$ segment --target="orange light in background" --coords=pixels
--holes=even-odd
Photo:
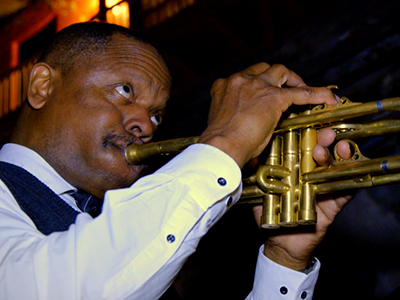
[[[105,3],[106,7],[109,8],[113,6],[119,2],[121,2],[121,0],[106,0]]]
[[[84,1],[79,1],[82,2],[83,2],[79,8],[79,4],[78,7],[78,9],[81,11],[77,14],[79,15],[79,22],[85,22],[89,20],[95,15],[98,13],[99,9],[99,1],[97,0],[88,0]],[[84,6],[86,10],[86,12],[81,12],[82,7],[83,8]],[[84,4],[85,2],[86,4],[86,5]]]
[[[57,30],[61,30],[65,27],[78,22],[84,22],[89,20],[99,13],[99,0],[46,0],[50,5],[58,14],[57,21]]]
[[[111,9],[108,10],[106,14],[106,21],[109,23],[115,24],[128,28],[130,27],[129,8],[129,3],[125,1],[115,6]],[[120,1],[121,0],[110,0],[106,1],[106,3],[107,8],[108,6],[108,2],[112,3],[116,3]]]

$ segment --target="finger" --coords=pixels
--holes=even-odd
[[[227,80],[225,79],[220,78],[220,79],[215,80],[213,84],[210,92],[213,99],[217,97],[221,94],[223,94],[225,93],[227,84]]]
[[[333,158],[328,149],[318,144],[313,148],[313,156],[318,165],[322,166],[326,166],[331,164],[333,162]]]
[[[320,87],[300,86],[302,87],[288,88],[284,88],[280,89],[283,98],[290,102],[289,104],[303,105],[308,104],[326,104],[331,106],[338,104],[338,100],[335,96],[330,89],[324,87]]]
[[[348,193],[348,195],[338,195],[334,198],[332,198],[332,195],[325,195],[325,197],[320,197],[316,207],[318,217],[317,226],[327,226],[333,222],[335,218],[349,201],[355,196]]]
[[[331,145],[334,139],[334,136],[328,128],[321,130],[318,134],[318,143],[313,150],[313,154],[314,158],[319,165],[325,166],[330,164],[333,160],[332,156],[327,148]],[[352,154],[349,142],[343,141],[339,141],[336,146],[336,152],[339,157],[346,160],[351,158]]]
[[[336,135],[335,131],[329,128],[324,128],[318,132],[317,138],[318,140],[318,144],[324,147],[328,147],[334,142]]]
[[[317,138],[318,144],[314,147],[313,151],[313,155],[315,160],[319,165],[324,166],[331,164],[333,160],[332,156],[327,148],[328,147],[334,142],[336,135],[336,134],[333,130],[328,128],[324,128],[318,132]]]
[[[243,73],[247,75],[253,76],[257,76],[261,74],[270,68],[270,65],[264,62],[263,62],[256,64],[249,67],[244,70]]]
[[[341,158],[346,159],[350,159],[352,155],[350,145],[347,141],[339,141],[336,146],[336,149],[337,153]]]
[[[295,73],[284,66],[279,64],[274,64],[264,72],[263,77],[268,83],[274,86],[283,87],[283,86],[292,87],[297,87],[306,86],[306,85],[300,76]]]

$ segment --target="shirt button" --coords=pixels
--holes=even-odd
[[[230,196],[227,200],[226,204],[227,206],[231,206],[233,202],[233,198],[231,197]]]
[[[280,293],[284,295],[286,295],[288,293],[288,289],[284,286],[283,285],[280,289]]]
[[[301,295],[301,299],[306,299],[307,295],[307,292],[305,291],[303,291]]]
[[[176,239],[174,235],[170,234],[169,234],[166,239],[168,243],[173,243],[175,240]]]
[[[226,181],[224,178],[220,177],[217,181],[219,185],[224,186],[225,186],[227,182]]]

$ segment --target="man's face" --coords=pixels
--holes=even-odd
[[[125,156],[125,148],[132,143],[145,143],[150,141],[165,111],[166,104],[170,91],[170,75],[164,62],[152,46],[120,36],[114,36],[103,57],[88,58],[88,63],[55,83],[50,101],[41,109],[47,109],[48,129],[44,135],[44,157],[69,183],[102,198],[106,190],[130,186],[139,176],[144,166],[132,166],[127,163]]]

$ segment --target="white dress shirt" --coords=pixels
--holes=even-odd
[[[93,220],[88,213],[81,213],[67,231],[53,233],[47,236],[38,231],[32,221],[20,208],[5,184],[0,180],[0,299],[69,299],[158,299],[171,283],[188,256],[194,252],[200,239],[241,196],[241,172],[235,162],[227,155],[214,147],[202,144],[197,144],[190,147],[155,173],[139,180],[130,188],[106,192],[102,214]],[[258,259],[254,287],[247,299],[311,299],[319,269],[319,261],[311,273],[307,275],[275,264],[264,256],[261,247]],[[24,147],[14,144],[6,144],[0,152],[0,160],[21,166],[42,181],[72,207],[79,211],[74,201],[67,192],[76,189],[68,183],[36,153]]]

